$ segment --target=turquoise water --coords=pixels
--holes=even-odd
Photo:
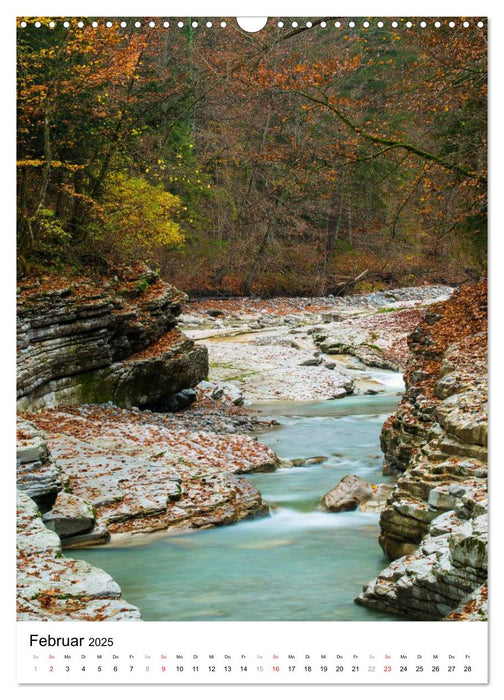
[[[363,584],[376,575],[387,563],[378,544],[378,515],[357,512],[334,514],[320,512],[316,508],[322,496],[346,474],[355,473],[371,481],[382,481],[379,433],[384,420],[394,409],[399,396],[391,395],[358,396],[315,404],[263,404],[260,409],[267,415],[273,415],[282,425],[258,438],[284,458],[325,457],[321,464],[248,476],[271,506],[271,517],[213,529],[159,537],[140,544],[72,551],[71,555],[108,571],[119,584],[127,601],[139,607],[145,620],[349,620],[396,619],[389,615],[368,610],[353,603]]]

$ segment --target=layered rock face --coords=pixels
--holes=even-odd
[[[130,272],[121,279],[95,281],[75,277],[71,282],[52,276],[35,283],[24,282],[18,290],[17,321],[17,373],[18,408],[23,409],[65,404],[113,402],[117,405],[128,407],[153,404],[188,387],[194,386],[208,374],[207,348],[197,347],[176,328],[177,319],[186,296],[145,269]]]
[[[483,619],[486,613],[487,545],[487,382],[486,359],[487,335],[486,306],[486,286],[484,282],[460,288],[450,300],[431,307],[422,322],[408,338],[412,354],[406,374],[406,391],[397,411],[384,425],[381,438],[385,459],[385,471],[402,473],[380,519],[381,530],[380,543],[387,556],[395,561],[367,586],[355,602],[421,619],[464,619],[465,611],[475,619]]]

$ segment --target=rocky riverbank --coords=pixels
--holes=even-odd
[[[409,353],[406,337],[420,321],[423,307],[450,296],[452,289],[444,286],[427,286],[387,291],[352,297],[334,297],[290,299],[283,298],[266,300],[248,299],[208,300],[188,303],[180,320],[184,333],[199,343],[204,342],[208,348],[211,380],[232,382],[244,392],[247,403],[274,400],[292,401],[317,401],[341,397],[356,392],[383,391],[384,387],[370,375],[369,368],[404,369]]]
[[[486,283],[461,287],[448,301],[432,306],[422,322],[408,338],[412,354],[405,377],[406,391],[397,411],[384,425],[382,436],[386,472],[397,471],[400,475],[380,520],[381,530],[380,543],[385,553],[394,561],[372,581],[367,584],[356,602],[378,609],[399,613],[414,619],[486,619],[487,551],[488,526],[487,503],[487,304]]]
[[[268,516],[269,510],[258,490],[240,475],[255,471],[275,470],[279,461],[273,452],[243,432],[257,427],[258,422],[221,398],[212,400],[203,396],[196,406],[182,413],[164,414],[138,409],[122,409],[112,405],[89,405],[52,408],[21,414],[18,423],[17,452],[20,525],[28,518],[33,522],[28,533],[22,526],[18,528],[19,593],[18,607],[23,619],[61,619],[68,599],[68,619],[94,619],[95,599],[119,598],[119,587],[101,572],[90,569],[83,573],[79,597],[60,585],[70,577],[78,581],[74,561],[62,556],[60,549],[103,544],[114,538],[164,531],[179,531],[228,524],[242,519]],[[132,611],[122,603],[107,603],[96,619],[131,619]],[[97,596],[91,595],[96,577],[107,585]],[[30,540],[34,526],[41,541],[35,552]],[[127,612],[117,617],[117,605]]]
[[[77,561],[63,556],[59,536],[44,525],[37,504],[25,493],[18,491],[17,502],[17,616],[19,620],[53,621],[74,620],[89,621],[106,620],[111,621],[140,620],[140,611],[122,599],[119,586],[107,573],[82,561]]]

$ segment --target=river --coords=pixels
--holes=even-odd
[[[394,411],[399,398],[400,375],[390,372],[378,373],[389,390],[377,395],[357,395],[320,403],[276,402],[254,406],[280,422],[279,427],[257,437],[286,459],[325,458],[316,465],[282,469],[272,473],[248,475],[271,507],[271,517],[206,530],[152,537],[130,545],[96,547],[72,552],[71,556],[106,570],[120,584],[125,600],[141,609],[143,620],[388,620],[397,618],[358,606],[353,601],[363,585],[387,565],[377,540],[379,532],[378,515],[358,512],[333,514],[320,511],[316,508],[322,496],[346,474],[353,473],[375,483],[386,481],[381,472],[382,457],[379,445],[379,434],[385,418]]]

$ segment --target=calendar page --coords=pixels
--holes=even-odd
[[[178,16],[183,7],[151,15],[147,8],[88,14],[45,13],[41,10],[16,19],[17,107],[17,198],[16,615],[17,681],[20,686],[68,684],[196,685],[227,684],[486,684],[488,680],[487,315],[487,16],[366,15],[340,11],[255,17],[221,14]]]

